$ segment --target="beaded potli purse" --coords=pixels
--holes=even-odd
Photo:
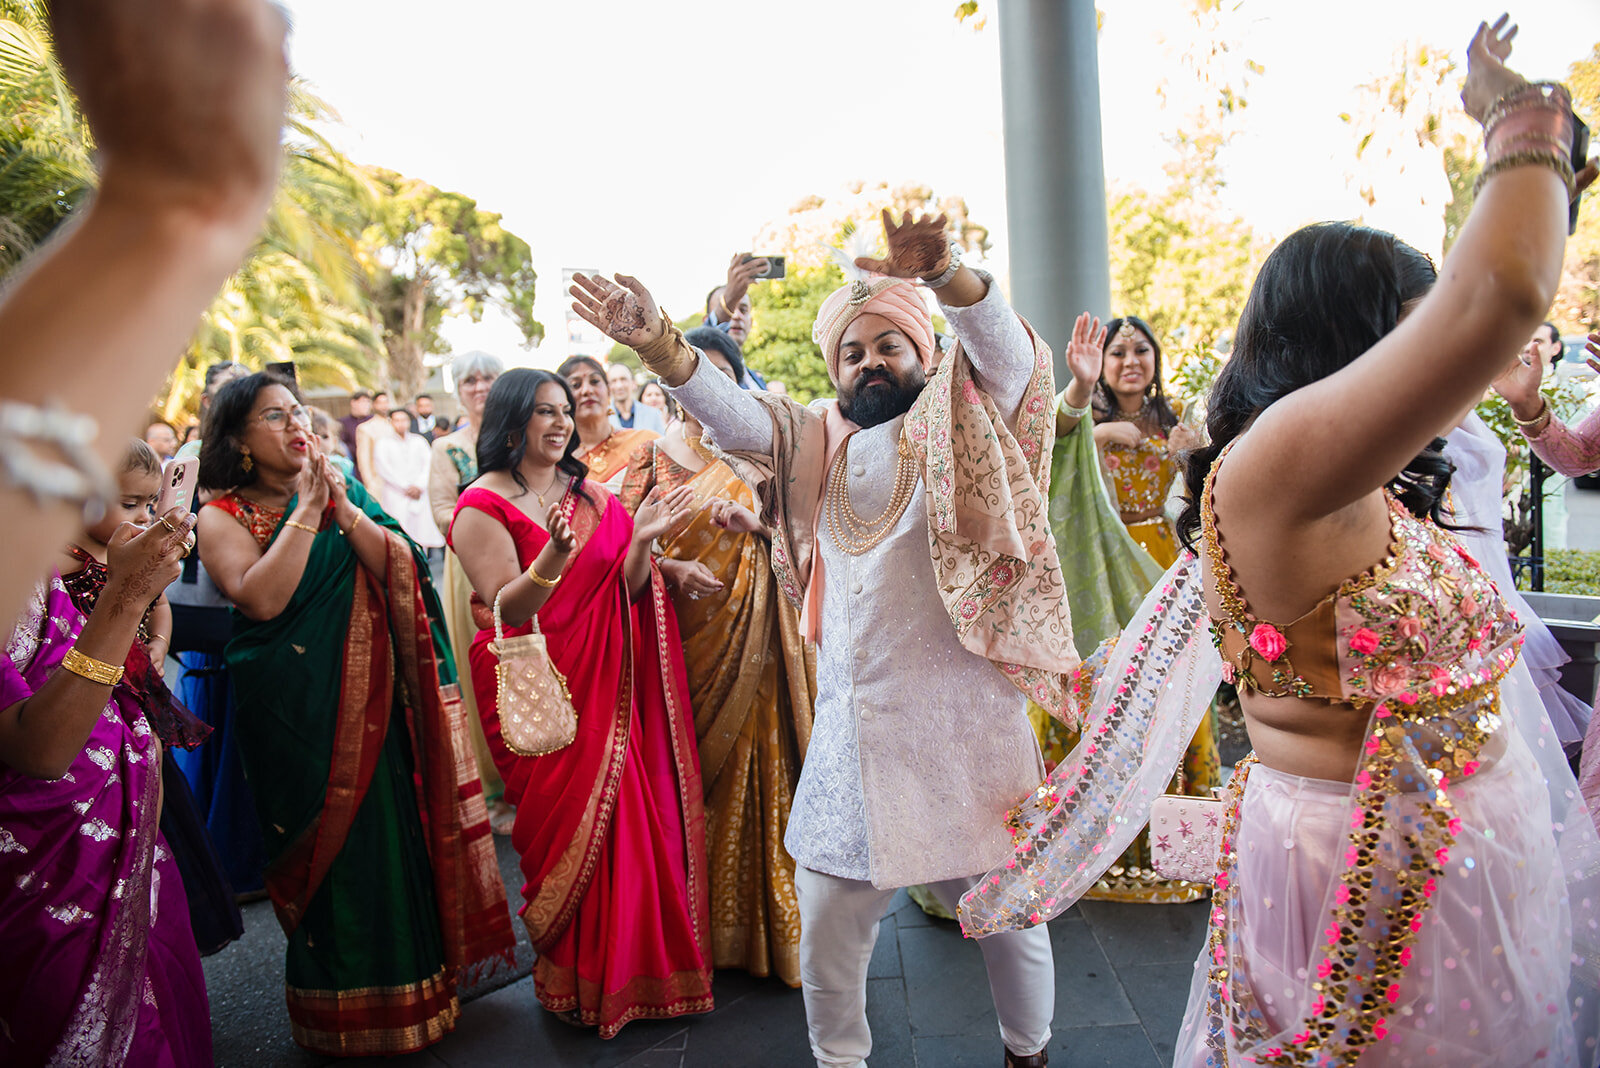
[[[555,752],[572,743],[576,730],[576,714],[565,679],[552,663],[536,614],[531,620],[531,633],[507,638],[504,633],[500,603],[503,587],[493,605],[495,640],[488,646],[497,658],[496,672],[498,709],[502,739],[512,752],[521,756],[537,756]]]

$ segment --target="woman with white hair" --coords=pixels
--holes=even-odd
[[[427,494],[432,516],[441,533],[447,532],[462,487],[477,478],[477,439],[483,411],[492,384],[504,370],[503,360],[487,352],[473,351],[457,356],[450,369],[465,422],[460,428],[433,441]],[[452,652],[458,665],[466,665],[468,652],[478,629],[471,612],[472,589],[453,550],[447,548],[444,579],[440,585]],[[484,737],[471,687],[463,687],[462,693],[479,773],[490,810],[491,828],[497,833],[509,834],[514,814],[502,799],[504,785],[492,761]]]

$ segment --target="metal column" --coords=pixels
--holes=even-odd
[[[1055,350],[1058,387],[1067,380],[1061,355],[1078,312],[1087,311],[1104,318],[1111,314],[1107,214],[1101,132],[1096,13],[1093,0],[1000,0],[998,26],[1000,34],[1011,296],[1013,304]]]

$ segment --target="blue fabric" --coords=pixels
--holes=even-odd
[[[172,751],[172,756],[188,782],[220,858],[223,870],[236,893],[264,890],[265,849],[251,790],[246,780],[234,737],[234,706],[230,676],[221,655],[185,651],[176,655],[184,670],[179,682],[180,698],[187,708],[216,731],[206,743],[193,751]]]

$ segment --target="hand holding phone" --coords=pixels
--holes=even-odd
[[[155,514],[160,517],[175,507],[187,511],[191,510],[197,481],[198,459],[193,457],[169,459],[163,466],[161,488],[155,507]]]

